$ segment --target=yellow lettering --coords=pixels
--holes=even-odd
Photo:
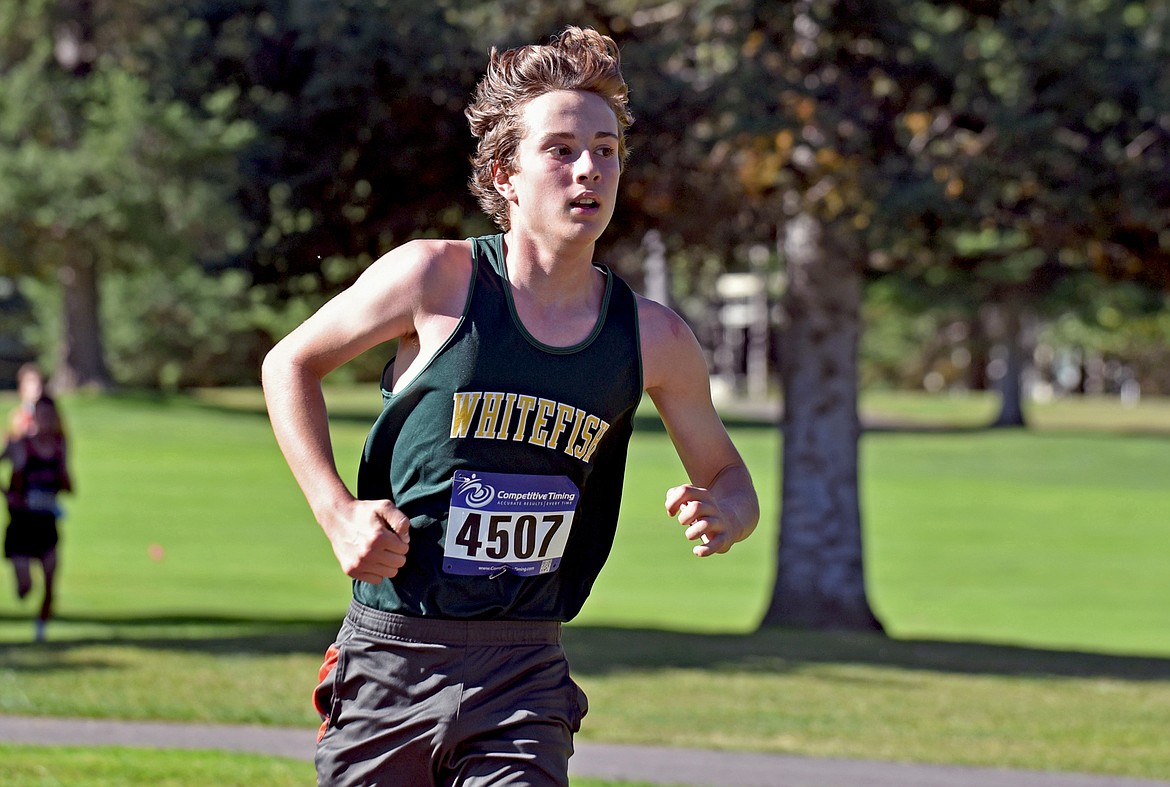
[[[517,397],[516,393],[508,393],[499,419],[500,426],[498,432],[495,436],[495,439],[502,440],[507,439],[508,428],[510,423],[513,405]]]
[[[598,446],[601,439],[609,427],[608,423],[599,419],[599,425],[597,430],[586,450],[585,455],[581,458],[586,462],[590,462],[594,452]]]
[[[480,412],[478,429],[475,434],[475,438],[493,438],[496,431],[496,425],[498,420],[501,403],[504,397],[503,393],[490,392],[483,395],[483,405]]]
[[[569,418],[573,416],[575,410],[572,406],[561,403],[556,403],[556,414],[552,423],[552,427],[546,442],[547,447],[556,449],[561,433],[563,432]]]
[[[528,395],[519,395],[517,398],[517,409],[519,413],[519,417],[516,429],[513,435],[513,440],[518,441],[523,440],[526,432],[526,422],[530,413],[536,404],[536,398]]]
[[[455,392],[454,397],[454,404],[450,438],[465,438],[469,428],[479,401],[483,392]]]
[[[593,440],[595,431],[602,422],[597,416],[590,414],[584,419],[580,436],[582,441],[574,448],[573,455],[578,458],[584,458],[587,451]]]
[[[582,421],[584,420],[585,412],[579,409],[575,409],[573,427],[564,450],[565,453],[571,456],[576,456],[574,451],[576,442],[582,426]]]
[[[547,423],[552,417],[556,402],[546,399],[540,398],[538,402],[536,417],[529,442],[535,445],[542,446],[547,445],[548,436],[546,431]]]
[[[473,438],[522,441],[555,450],[566,435],[564,453],[587,462],[591,460],[610,424],[597,417],[573,406],[553,400],[515,393],[474,391],[454,393],[450,438],[466,438],[471,434]],[[516,425],[512,427],[513,413],[516,417]]]

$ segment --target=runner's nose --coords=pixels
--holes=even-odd
[[[591,181],[599,181],[601,172],[595,161],[592,153],[587,150],[583,150],[576,164],[577,173],[576,178],[577,182],[581,183]]]

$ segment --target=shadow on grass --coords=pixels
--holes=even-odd
[[[1163,658],[1054,650],[1001,644],[893,639],[877,633],[827,633],[769,627],[750,634],[710,634],[650,629],[568,625],[564,632],[564,644],[577,675],[604,675],[665,669],[699,669],[748,673],[785,673],[815,664],[854,664],[953,674],[1121,679],[1135,681],[1170,681],[1170,658]],[[264,620],[231,617],[159,616],[127,618],[63,617],[57,621],[60,628],[74,627],[78,635],[44,643],[0,643],[0,668],[31,672],[61,668],[78,669],[78,661],[55,657],[94,647],[127,647],[139,649],[239,655],[321,655],[334,638],[341,618]],[[97,635],[85,634],[90,627],[103,630]],[[0,616],[0,624],[17,618]]]
[[[50,624],[50,639],[44,643],[22,642],[0,642],[0,667],[5,665],[5,656],[23,651],[43,656],[94,647],[126,647],[150,650],[197,652],[207,654],[285,655],[301,653],[319,657],[333,640],[341,621],[341,615],[327,619],[259,619],[240,616],[163,615],[153,616],[91,616],[59,615]],[[0,624],[23,623],[27,619],[10,615],[0,615]],[[27,667],[37,669],[35,659]]]
[[[921,640],[898,640],[876,633],[826,633],[769,627],[747,635],[722,635],[653,630],[569,626],[565,633],[565,645],[576,671],[588,674],[604,674],[627,670],[650,670],[662,668],[697,668],[751,672],[786,672],[810,664],[857,664],[946,673],[1023,676],[1106,677],[1130,680],[1170,680],[1170,659],[1055,650],[996,644]]]

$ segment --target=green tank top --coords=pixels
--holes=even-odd
[[[408,561],[394,578],[376,585],[354,581],[354,596],[362,604],[400,614],[456,619],[570,620],[579,612],[610,552],[616,530],[633,415],[643,393],[636,299],[630,287],[610,270],[598,264],[607,281],[600,316],[592,333],[577,346],[552,348],[531,337],[517,317],[506,276],[502,234],[472,239],[473,274],[463,315],[454,332],[424,368],[398,392],[390,393],[389,364],[381,382],[384,408],[368,435],[358,473],[358,496],[363,499],[389,499],[412,520]]]

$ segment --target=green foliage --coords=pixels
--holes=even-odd
[[[363,267],[391,247],[418,235],[455,234],[484,225],[466,187],[471,141],[461,110],[487,55],[469,50],[467,33],[452,23],[452,3],[391,2],[192,4],[183,11],[188,19],[175,51],[158,54],[178,91],[191,102],[215,86],[231,86],[241,97],[232,115],[258,127],[259,133],[238,159],[246,177],[235,196],[251,223],[244,258],[259,285],[274,285],[295,296],[295,280],[311,279],[315,290],[331,292],[350,281],[328,281],[320,270],[322,260],[347,259]]]
[[[232,153],[252,137],[252,125],[223,117],[235,98],[230,90],[211,87],[195,106],[160,97],[145,78],[126,65],[136,38],[158,30],[144,23],[142,4],[66,6],[48,1],[24,4],[0,17],[0,272],[30,276],[44,282],[58,282],[71,291],[61,336],[45,336],[41,351],[60,344],[64,364],[88,363],[90,370],[66,369],[64,377],[101,382],[105,367],[100,324],[89,321],[102,274],[111,272],[176,271],[239,250],[245,237],[236,211],[228,198],[236,182]]]
[[[103,288],[103,305],[106,311],[108,361],[121,383],[136,387],[171,389],[182,387],[231,384],[245,381],[258,382],[260,352],[264,346],[251,322],[249,282],[247,274],[233,269],[212,276],[191,265],[172,274],[156,269],[134,275],[108,276]]]
[[[1134,3],[1112,0],[1096,3],[1073,2],[1057,4],[1003,3],[974,12],[952,7],[951,44],[931,54],[948,73],[954,89],[947,104],[924,116],[905,115],[902,134],[922,151],[916,165],[947,184],[947,199],[962,221],[951,222],[942,235],[952,239],[951,254],[958,268],[977,271],[983,284],[972,293],[994,298],[1007,289],[1024,290],[1036,304],[1063,278],[1089,271],[1108,280],[1131,279],[1158,287],[1170,287],[1170,248],[1166,244],[1168,195],[1162,178],[1170,148],[1158,117],[1170,98],[1164,67],[1170,48],[1170,15],[1164,2],[1150,5],[1148,13],[1134,14]],[[1008,241],[1006,245],[971,244],[972,232],[985,237],[991,232]]]
[[[45,275],[81,245],[107,268],[189,264],[199,256],[228,252],[241,237],[223,195],[231,176],[230,152],[251,136],[247,124],[203,117],[181,104],[153,101],[142,80],[103,60],[81,78],[60,70],[51,55],[51,36],[43,35],[22,59],[5,59],[0,90],[0,234],[0,262],[9,271],[25,271]],[[212,95],[207,105],[222,106],[225,98]]]
[[[1104,287],[1093,277],[1072,277],[1054,286],[1052,293],[1035,305],[1046,313],[1034,330],[1031,364],[1038,383],[1051,385],[1057,395],[1072,393],[1117,393],[1124,380],[1135,380],[1142,395],[1160,396],[1170,392],[1170,355],[1170,320],[1167,297],[1131,281]],[[886,276],[869,283],[863,308],[864,326],[859,351],[861,389],[888,388],[911,390],[930,384],[933,390],[981,390],[991,343],[961,292],[954,293],[954,282],[939,281],[934,286],[896,276]]]
[[[968,337],[961,309],[948,309],[937,303],[931,308],[910,293],[899,288],[891,276],[869,284],[862,310],[863,329],[859,349],[859,387],[866,391],[881,388],[912,390],[922,387],[926,377],[940,363],[949,367],[942,379],[953,383],[959,370],[951,357],[957,352],[970,354],[965,341]]]
[[[1133,283],[1103,290],[1090,286],[1069,288],[1059,294],[1063,310],[1043,325],[1037,338],[1040,350],[1049,355],[1065,354],[1065,363],[1079,365],[1080,378],[1075,380],[1074,389],[1093,391],[1094,381],[1084,379],[1092,374],[1100,378],[1095,383],[1099,391],[1104,383],[1112,390],[1120,380],[1131,379],[1137,382],[1143,395],[1163,395],[1170,392],[1170,296],[1155,294]]]
[[[630,0],[591,2],[396,3],[182,2],[97,2],[88,70],[63,68],[54,52],[51,26],[58,4],[40,0],[8,7],[0,18],[0,207],[0,267],[45,277],[78,249],[94,253],[102,268],[183,267],[201,259],[229,260],[250,270],[265,304],[282,297],[311,303],[341,287],[388,247],[419,234],[468,234],[488,229],[464,187],[471,145],[461,110],[490,48],[543,39],[569,22],[596,25],[621,43],[636,117],[621,210],[606,240],[605,254],[636,281],[640,242],[647,228],[659,228],[681,279],[697,281],[711,259],[722,269],[742,266],[754,245],[770,242],[786,214],[801,204],[864,239],[870,266],[919,274],[933,287],[968,293],[968,313],[1009,286],[1040,294],[1069,272],[1088,271],[1157,283],[1165,256],[1165,134],[1157,122],[1165,97],[1166,7],[1113,1],[1094,3],[811,3],[779,6],[749,0],[646,8]],[[237,203],[248,223],[232,216]]]
[[[267,328],[275,323],[282,326],[307,316],[307,310],[294,310],[295,303],[282,304],[278,310],[263,300],[265,292],[250,288],[248,274],[234,269],[210,274],[197,265],[170,271],[160,268],[108,272],[101,284],[101,302],[107,360],[112,376],[122,385],[138,388],[173,390],[195,386],[257,383],[261,356],[271,345]],[[52,348],[56,342],[56,328],[63,314],[60,293],[53,285],[27,276],[22,281],[22,291],[33,304],[37,318],[21,326],[20,334],[29,346]],[[53,369],[55,358],[46,352],[40,359],[44,368]],[[292,318],[279,319],[290,312]]]

